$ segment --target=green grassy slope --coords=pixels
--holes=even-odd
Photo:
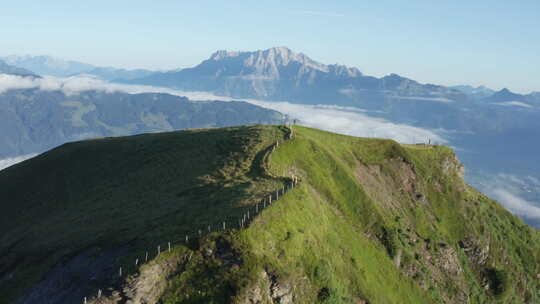
[[[536,276],[540,271],[540,234],[496,203],[463,184],[460,165],[449,148],[437,146],[402,146],[392,141],[355,138],[295,126],[295,139],[280,146],[272,155],[271,167],[274,173],[301,175],[302,184],[261,214],[249,228],[230,236],[227,241],[237,256],[239,268],[227,266],[227,259],[208,259],[201,250],[215,245],[216,240],[211,238],[194,254],[200,258],[182,265],[182,269],[188,269],[172,280],[163,298],[165,303],[289,303],[283,300],[289,294],[295,303],[436,303],[535,303],[539,301],[539,281]],[[281,285],[281,293],[272,292]]]
[[[467,298],[472,302],[538,302],[539,280],[535,277],[540,271],[540,241],[538,232],[527,226],[496,203],[463,184],[459,166],[452,151],[445,147],[417,146],[401,146],[392,141],[364,139],[342,136],[311,129],[297,127],[295,140],[284,145],[272,156],[275,170],[291,170],[302,176],[303,186],[278,206],[284,209],[277,218],[281,224],[260,224],[245,232],[245,239],[264,260],[287,273],[304,273],[317,288],[329,288],[337,298],[354,299],[356,294],[374,303],[417,303],[428,301],[455,303]],[[414,288],[403,288],[409,276],[432,297],[415,298]],[[330,273],[319,277],[316,272],[323,265],[329,265]],[[480,264],[476,255],[467,253],[475,250],[488,255]],[[281,250],[292,260],[277,258]],[[289,234],[293,236],[281,242]],[[299,266],[288,268],[298,262]],[[405,289],[409,294],[399,293]]]
[[[362,303],[494,303],[536,303],[540,301],[540,234],[505,210],[500,205],[465,185],[460,175],[460,166],[451,150],[445,147],[401,145],[389,140],[354,138],[302,127],[294,127],[294,138],[281,144],[268,159],[270,175],[262,168],[271,144],[286,137],[286,128],[273,126],[253,127],[167,133],[81,142],[67,145],[0,173],[0,195],[2,202],[0,254],[0,291],[5,302],[19,295],[45,275],[51,266],[82,253],[91,252],[95,259],[115,252],[114,267],[131,262],[148,248],[197,230],[225,219],[236,220],[246,207],[284,185],[290,175],[298,175],[301,184],[257,216],[247,229],[213,233],[186,246],[181,245],[140,267],[138,274],[129,278],[120,295],[106,291],[102,303],[118,303],[138,297],[154,304],[158,299],[163,303]],[[85,288],[74,293],[74,299],[112,284],[106,277],[82,284]]]
[[[67,144],[35,158],[0,172],[0,232],[0,303],[5,303],[42,278],[52,266],[83,253],[98,256],[111,253],[113,257],[102,268],[122,263],[121,258],[129,260],[143,250],[155,251],[156,244],[183,238],[185,234],[207,229],[208,225],[215,231],[223,220],[236,220],[245,206],[280,186],[284,181],[263,175],[261,160],[266,148],[284,136],[284,130],[278,127],[250,127],[185,131],[93,140]],[[93,274],[86,264],[73,275],[83,281]]]

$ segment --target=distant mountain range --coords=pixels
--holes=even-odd
[[[474,99],[480,99],[488,97],[494,94],[496,91],[491,89],[484,86],[472,87],[474,86],[466,85],[460,85],[456,86],[452,86],[451,88],[456,89],[464,93],[470,97]]]
[[[59,59],[49,56],[32,56],[28,55],[24,56],[10,55],[12,56],[0,57],[0,60],[4,61],[9,65],[25,69],[31,71],[36,74],[43,75],[47,75],[59,77],[65,77],[86,74],[95,76],[105,80],[115,80],[119,79],[126,80],[144,77],[151,75],[153,71],[141,69],[129,70],[110,67],[98,67],[93,65],[75,61]]]
[[[23,68],[18,67],[10,65],[5,62],[4,61],[0,60],[0,74],[4,74],[20,76],[31,76],[38,77],[34,73],[30,71]]]
[[[324,104],[357,107],[378,112],[378,116],[397,122],[436,129],[458,130],[466,132],[491,131],[524,124],[523,120],[517,121],[516,117],[530,115],[523,112],[524,107],[537,111],[540,99],[538,94],[520,95],[504,90],[497,92],[484,87],[475,88],[468,86],[447,87],[433,84],[425,84],[394,74],[380,78],[364,75],[358,69],[341,65],[318,63],[302,53],[295,53],[283,46],[270,49],[248,52],[217,51],[206,60],[194,67],[167,72],[158,72],[146,77],[123,81],[128,83],[161,86],[183,90],[204,91],[235,98],[252,98],[273,101],[281,100],[302,104]]]
[[[356,68],[335,64],[328,65],[317,62],[302,53],[295,53],[284,46],[251,52],[243,52],[217,51],[206,60],[194,67],[166,72],[158,72],[146,77],[131,80],[130,82],[169,87],[180,89],[209,91],[223,95],[241,98],[254,98],[272,100],[284,100],[303,103],[329,103],[329,98],[333,104],[369,105],[372,99],[408,100],[425,101],[453,102],[486,99],[497,92],[484,86],[476,87],[465,85],[449,87],[430,84],[422,84],[410,79],[393,74],[379,78],[365,75]],[[525,99],[536,102],[539,97],[529,93]]]
[[[132,83],[171,87],[179,89],[209,91],[219,94],[240,98],[253,98],[271,100],[286,100],[292,102],[315,104],[328,103],[343,105],[357,105],[361,100],[364,106],[376,106],[372,102],[379,103],[378,99],[398,100],[402,99],[409,100],[413,99],[443,101],[453,100],[457,101],[466,100],[466,95],[458,90],[435,85],[424,85],[412,80],[394,74],[380,78],[363,75],[358,69],[335,64],[328,65],[319,63],[300,53],[295,53],[284,46],[252,52],[236,52],[220,51],[213,53],[209,59],[194,67],[168,72],[156,73],[144,78],[131,80]]]
[[[187,90],[205,91],[236,98],[254,98],[266,100],[285,100],[292,102],[314,104],[333,104],[379,108],[386,101],[436,101],[440,102],[483,101],[491,102],[490,97],[498,92],[484,86],[475,87],[468,85],[461,85],[448,87],[430,84],[422,84],[410,79],[393,74],[378,78],[362,74],[357,68],[336,64],[322,64],[301,53],[296,53],[285,47],[275,47],[265,50],[242,52],[221,50],[214,53],[209,58],[193,68],[178,69],[162,72],[139,69],[130,70],[111,67],[99,67],[85,63],[46,56],[23,56],[11,55],[0,58],[13,67],[25,69],[26,73],[64,77],[87,74],[109,81],[126,83],[143,84]],[[499,102],[520,101],[532,104],[540,104],[540,93],[533,93],[525,95],[511,93],[505,88],[497,98]],[[508,100],[500,100],[505,95]]]
[[[281,122],[283,117],[280,113],[243,102],[207,102],[191,101],[186,98],[165,94],[153,93],[135,94],[88,91],[81,92],[77,95],[67,95],[60,91],[45,91],[37,89],[21,89],[17,90],[9,90],[0,95],[0,158],[2,158],[45,151],[66,142],[98,137],[119,136],[151,132],[176,130],[190,128],[200,128],[260,124],[272,124]]]

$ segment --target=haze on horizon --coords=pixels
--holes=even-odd
[[[394,73],[426,83],[449,85],[467,84],[475,86],[484,85],[494,89],[508,88],[515,92],[526,93],[540,90],[540,38],[540,1],[524,0],[518,4],[496,0],[437,2],[420,0],[406,3],[395,1],[331,3],[324,1],[299,1],[283,4],[268,1],[244,2],[206,1],[202,3],[171,1],[150,4],[144,1],[113,1],[72,2],[64,0],[44,3],[24,0],[4,4],[0,16],[0,25],[4,29],[3,46],[0,56],[15,55],[46,55],[98,65],[126,68],[171,69],[194,66],[219,49],[250,51],[284,45],[296,52],[301,52],[322,63],[337,63],[357,67],[366,75],[381,76]]]

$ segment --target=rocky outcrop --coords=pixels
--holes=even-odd
[[[139,272],[128,277],[123,287],[116,289],[105,290],[105,293],[99,297],[95,296],[87,302],[93,304],[153,304],[158,303],[160,298],[168,285],[169,279],[183,271],[183,265],[190,260],[191,255],[186,254],[181,256],[170,255],[162,259],[158,259],[153,261],[148,264],[141,267]]]
[[[275,275],[265,270],[260,272],[258,279],[253,285],[253,286],[245,291],[238,302],[240,304],[290,304],[294,303],[293,284],[289,281],[283,281]]]
[[[458,159],[456,155],[455,154],[451,156],[448,157],[443,160],[441,166],[444,174],[450,175],[451,174],[457,174],[463,181],[465,172],[465,168]]]
[[[459,242],[459,245],[464,251],[472,264],[478,266],[485,266],[489,255],[489,251],[490,249],[489,244],[484,246],[477,240],[473,238],[469,237],[464,239]]]

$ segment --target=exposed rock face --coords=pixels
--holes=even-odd
[[[293,303],[293,298],[292,287],[290,283],[284,282],[279,282],[274,278],[273,277],[270,290],[273,303],[285,304],[289,304]]]
[[[263,75],[273,79],[279,79],[283,68],[297,66],[297,77],[300,78],[311,73],[313,71],[328,73],[333,71],[337,75],[346,75],[350,77],[361,75],[360,71],[355,68],[350,68],[338,65],[327,65],[316,62],[302,53],[296,53],[285,47],[276,47],[265,50],[261,50],[253,52],[231,52],[223,50],[218,51],[211,56],[209,60],[218,61],[242,60],[238,63],[244,66],[240,73],[262,76]]]
[[[422,208],[431,205],[426,188],[428,187],[416,170],[412,163],[402,157],[395,157],[377,165],[366,165],[359,162],[356,172],[359,181],[370,198],[378,205],[395,213],[400,222],[406,223],[410,228],[401,230],[397,232],[387,227],[378,239],[386,248],[388,253],[402,273],[416,280],[423,289],[429,289],[432,284],[446,284],[451,283],[458,292],[451,294],[440,294],[442,300],[447,303],[468,303],[468,287],[463,276],[464,272],[456,251],[457,245],[444,242],[435,242],[414,232],[416,223],[414,219],[400,218],[404,208]],[[463,167],[454,155],[442,159],[438,166],[443,174],[452,178],[457,176],[462,179]],[[395,243],[400,242],[399,238],[406,241],[414,252],[414,257],[406,256],[401,248],[395,250]],[[443,180],[433,179],[430,184],[439,192],[443,191],[441,184]],[[486,258],[487,254],[481,251],[480,255],[483,262]],[[426,215],[432,217],[432,221],[437,221],[437,217],[433,215]],[[426,149],[437,148],[434,146],[425,146]]]
[[[153,74],[148,77],[133,80],[132,83],[139,83],[174,87],[189,90],[203,90],[240,98],[253,98],[299,100],[303,103],[320,103],[330,97],[336,104],[344,102],[350,103],[351,99],[355,100],[388,98],[394,100],[416,98],[447,102],[466,99],[465,95],[457,90],[435,85],[424,85],[412,80],[393,74],[380,78],[365,76],[356,68],[337,64],[322,64],[301,53],[296,53],[285,47],[276,47],[268,49],[249,52],[244,52],[220,50],[211,55],[209,59],[194,67],[177,71]]]
[[[294,303],[293,287],[291,282],[286,281],[282,281],[276,276],[266,271],[262,271],[257,282],[251,288],[246,291],[239,302],[241,304],[264,304],[268,303],[283,304],[290,304]]]
[[[456,173],[463,181],[465,172],[465,168],[457,158],[458,157],[454,155],[453,157],[449,157],[443,160],[442,165],[443,173],[446,174],[451,174]]]
[[[88,303],[93,304],[157,304],[168,285],[168,279],[179,273],[183,270],[183,265],[192,257],[188,254],[181,257],[175,256],[171,256],[160,261],[155,261],[142,267],[140,273],[134,275],[128,278],[125,284],[122,288],[113,291],[109,294],[105,294],[99,298],[95,297],[89,300]]]
[[[411,202],[415,202],[425,204],[427,201],[412,165],[401,158],[395,158],[385,162],[384,166],[378,165],[366,165],[359,163],[356,171],[359,182],[364,186],[364,189],[371,198],[378,203],[388,208],[397,209],[402,208],[400,200],[404,197],[409,197]],[[392,176],[384,173],[390,171],[396,173]]]
[[[455,250],[452,248],[448,247],[443,249],[442,249],[440,254],[439,261],[440,267],[449,273],[449,274],[456,275],[460,275],[463,271],[457,255]]]
[[[472,263],[478,266],[485,266],[486,262],[489,255],[489,249],[490,251],[489,245],[482,246],[478,241],[472,238],[467,238],[459,242],[459,246],[463,249]]]

